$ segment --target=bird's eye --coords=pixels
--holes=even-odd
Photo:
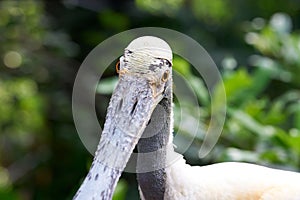
[[[161,79],[163,82],[166,82],[169,76],[169,72],[170,73],[168,69],[167,71],[165,71]]]
[[[166,66],[171,67],[172,65],[170,61],[165,59],[164,61]]]
[[[120,69],[120,62],[119,60],[116,64],[116,72],[119,73]]]

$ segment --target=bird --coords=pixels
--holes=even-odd
[[[300,173],[276,169],[249,163],[237,162],[224,162],[203,166],[192,166],[187,164],[183,156],[175,152],[175,148],[173,144],[173,114],[172,61],[173,57],[171,47],[161,38],[153,36],[142,36],[132,40],[125,49],[116,66],[116,70],[119,77],[108,107],[103,131],[92,163],[88,173],[73,199],[80,200],[111,200],[117,183],[134,149],[137,148],[138,154],[136,170],[140,196],[141,200],[274,200],[300,200]],[[178,158],[171,162],[167,161],[174,157]]]

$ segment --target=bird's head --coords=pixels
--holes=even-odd
[[[156,37],[150,36],[145,36],[136,39],[131,42],[125,50],[124,55],[120,59],[116,67],[116,69],[120,76],[120,79],[135,79],[136,82],[142,81],[147,84],[142,85],[152,88],[152,94],[150,95],[156,99],[161,99],[164,95],[167,86],[169,86],[172,75],[172,53],[171,49],[168,44],[164,41]],[[137,84],[136,87],[143,87]]]

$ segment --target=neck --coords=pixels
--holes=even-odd
[[[167,147],[170,143],[172,139],[171,132],[171,128],[172,106],[171,108],[172,99],[164,98],[158,105],[152,113],[151,120],[145,130],[142,137],[139,141],[137,145],[138,150],[137,171],[137,179],[144,199],[152,199],[150,200],[164,199],[166,179],[165,167],[166,161],[167,151]]]

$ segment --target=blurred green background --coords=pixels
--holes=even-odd
[[[55,199],[71,199],[88,171],[92,158],[82,144],[76,132],[72,117],[71,104],[72,88],[76,73],[82,61],[97,44],[116,33],[133,28],[151,26],[170,28],[186,34],[199,42],[210,54],[220,69],[226,89],[228,112],[222,135],[213,151],[202,160],[197,157],[203,138],[203,133],[199,133],[191,146],[185,154],[188,164],[203,165],[225,161],[246,161],[300,172],[300,2],[296,0],[247,0],[243,1],[233,0],[135,0],[99,1],[93,0],[37,1],[25,0],[23,1],[0,1],[0,200]],[[211,102],[202,80],[187,62],[179,57],[175,57],[173,68],[190,80],[197,93],[201,112],[200,122],[204,128],[209,124],[211,104],[219,102]],[[118,185],[114,199],[139,199],[135,174],[124,173]],[[103,123],[110,94],[100,90],[96,97],[100,123]],[[105,78],[117,77],[113,66],[105,72]],[[175,131],[181,131],[183,142],[192,136],[175,126]],[[195,117],[193,109],[190,105],[188,116]],[[113,86],[109,81],[105,83],[111,92]],[[175,105],[175,116],[179,112]],[[214,94],[217,99],[218,89]]]

